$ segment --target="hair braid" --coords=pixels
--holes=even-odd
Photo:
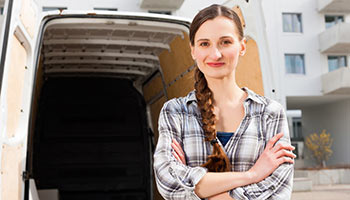
[[[202,117],[203,130],[204,130],[206,141],[211,141],[216,139],[216,117],[214,113],[213,99],[213,95],[207,84],[206,80],[203,73],[196,66],[195,73],[195,92],[199,109]],[[213,150],[212,154],[208,157],[208,161],[204,164],[202,166],[207,168],[209,172],[220,172],[231,171],[231,167],[230,162],[228,158],[223,150],[217,142],[213,142]]]

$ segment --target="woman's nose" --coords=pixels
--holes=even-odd
[[[221,58],[222,56],[221,52],[220,51],[217,47],[213,47],[211,52],[210,53],[210,57],[215,60],[217,60]]]

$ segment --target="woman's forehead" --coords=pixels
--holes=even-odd
[[[231,37],[238,37],[237,30],[235,23],[230,19],[226,17],[220,16],[213,19],[209,20],[208,20],[201,25],[198,30],[195,36],[196,40],[201,39],[221,38],[226,36],[226,37],[230,36]]]

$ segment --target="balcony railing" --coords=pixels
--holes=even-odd
[[[323,53],[341,53],[345,54],[350,53],[350,23],[338,23],[332,27],[328,29],[327,29],[319,35],[319,41],[320,51]]]
[[[348,0],[318,0],[318,8],[319,12],[326,13],[346,13],[350,12],[350,1]]]
[[[338,69],[327,73],[327,74],[322,75],[322,83],[323,93],[326,94],[350,94],[350,68],[348,67],[342,67]]]

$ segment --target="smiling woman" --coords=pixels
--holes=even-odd
[[[195,90],[190,92],[187,96],[173,99],[165,103],[161,111],[159,119],[159,135],[157,147],[154,156],[154,168],[158,189],[165,199],[199,199],[203,198],[216,199],[289,199],[291,194],[291,188],[293,172],[293,159],[295,155],[290,151],[295,148],[290,145],[290,141],[287,120],[282,106],[274,100],[258,95],[248,88],[240,88],[236,81],[236,68],[240,57],[246,53],[246,43],[241,22],[237,14],[230,9],[219,5],[212,5],[200,11],[193,20],[190,29],[190,40],[191,54],[197,65],[195,69]]]

